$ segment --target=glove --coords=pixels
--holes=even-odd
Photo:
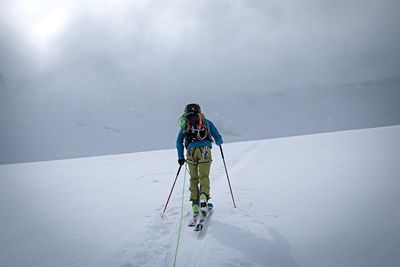
[[[223,141],[222,140],[220,141],[216,141],[216,145],[218,146],[222,145]]]
[[[184,165],[185,161],[185,159],[178,159],[178,164],[180,165]]]

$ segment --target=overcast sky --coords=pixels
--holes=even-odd
[[[0,2],[1,31],[0,70],[2,75],[11,79],[50,77],[60,82],[60,75],[74,83],[92,83],[92,88],[116,86],[147,92],[151,89],[164,91],[201,88],[207,90],[234,88],[240,86],[253,90],[264,90],[268,87],[298,85],[318,83],[348,82],[397,76],[399,68],[400,6],[399,1],[271,1],[265,0],[235,1],[231,0],[219,1],[212,0],[198,1],[125,1],[121,0],[95,1],[14,0]],[[50,85],[47,90],[55,90]]]
[[[25,108],[33,110],[49,105],[54,117],[63,117],[67,111],[82,114],[92,111],[108,113],[113,112],[104,108],[105,104],[111,101],[126,106],[133,111],[153,104],[157,101],[167,101],[180,106],[176,109],[181,111],[185,102],[194,99],[199,101],[212,97],[223,97],[227,94],[250,92],[256,94],[260,93],[311,88],[315,85],[334,86],[348,83],[400,78],[400,2],[395,0],[304,1],[232,0],[217,0],[185,1],[179,0],[149,1],[107,0],[103,1],[85,0],[58,1],[54,0],[2,0],[0,4],[0,79],[2,120],[16,120],[18,112]]]

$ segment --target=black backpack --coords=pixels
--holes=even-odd
[[[185,107],[185,113],[179,117],[179,122],[180,128],[184,135],[185,139],[185,146],[187,147],[188,144],[198,141],[204,140],[208,140],[212,142],[212,139],[210,134],[208,121],[207,121],[198,104],[190,104]]]

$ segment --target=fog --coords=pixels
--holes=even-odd
[[[177,119],[188,102],[200,103],[207,117],[217,124],[226,142],[400,124],[400,29],[400,4],[396,1],[239,1],[100,1],[16,1],[0,1],[0,164],[131,152],[174,147],[178,128]]]

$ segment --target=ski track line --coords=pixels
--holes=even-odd
[[[246,204],[241,201],[245,199],[241,196],[246,195],[249,190],[250,192],[252,187],[253,189],[252,179],[241,173],[244,169],[245,166],[251,166],[251,162],[255,159],[258,153],[263,150],[267,153],[268,142],[262,142],[262,145],[258,144],[257,146],[253,144],[249,145],[249,147],[242,151],[238,157],[231,159],[230,160],[229,156],[225,156],[226,160],[227,168],[230,180],[232,185],[232,189],[237,207]],[[223,194],[225,199],[220,199],[221,193],[214,199],[219,200],[227,200],[225,195],[229,195],[230,202],[232,202],[229,190],[227,183],[227,179],[223,164],[221,166],[217,166],[217,168],[222,169],[221,177],[225,177],[222,179],[218,179],[213,187],[219,191],[217,192],[223,192],[227,191],[227,194]],[[251,206],[251,203],[247,204]]]
[[[138,250],[134,252],[133,256],[127,259],[125,264],[120,265],[120,267],[131,266],[145,267],[146,266],[173,266],[174,257],[178,233],[178,228],[180,213],[180,206],[176,205],[172,205],[162,219],[157,211],[152,217],[151,223],[145,228],[143,232],[138,238],[142,240]],[[190,214],[188,210],[184,211],[184,221]],[[161,212],[161,208],[156,210]],[[178,258],[179,260],[179,253]]]
[[[184,253],[183,250],[180,256],[181,261],[177,260],[182,264],[178,264],[178,266],[193,266],[197,267],[208,266],[207,261],[209,257],[209,241],[206,239],[202,239],[200,240],[197,238],[199,233],[198,232],[194,232],[192,227],[188,228],[185,232],[184,238],[182,241],[182,246],[185,246]]]
[[[266,148],[267,147],[267,143],[266,141],[262,141],[262,145],[259,144],[261,143],[256,143],[259,145],[253,144],[248,148],[241,153],[240,157],[236,159],[237,160],[233,162],[231,169],[233,174],[237,173],[239,170],[243,169],[244,166],[251,166],[251,162],[255,159],[254,155],[255,155],[260,151]],[[228,171],[229,173],[229,168]]]
[[[186,227],[181,242],[181,246],[186,246],[178,257],[177,266],[196,266],[200,267],[208,265],[210,253],[210,244],[215,241],[212,238],[212,223],[213,219],[218,220],[218,217],[225,216],[230,216],[230,212],[226,212],[232,208],[227,206],[232,204],[229,195],[229,203],[225,198],[226,194],[223,194],[224,201],[217,201],[222,199],[222,195],[218,194],[216,198],[217,202],[222,204],[218,210],[221,212],[216,216],[214,215],[207,223],[204,233],[195,233],[192,228]],[[268,145],[264,142],[263,144],[258,146],[252,145],[241,153],[239,157],[232,159],[228,159],[227,164],[234,166],[231,168],[227,166],[229,175],[235,177],[239,177],[237,174],[254,159],[254,155],[256,155]],[[226,191],[226,178],[224,179],[218,179],[213,187],[220,192]],[[245,181],[246,185],[250,185],[248,177],[242,177],[239,184]],[[225,177],[224,165],[217,166],[217,168],[222,168],[220,175]],[[237,189],[239,199],[242,193]],[[244,216],[251,218],[251,216],[247,212]],[[233,184],[233,190],[235,195],[235,188]],[[185,258],[184,262],[178,260]],[[220,259],[223,260],[233,260],[231,259]],[[243,209],[239,210],[243,213]]]

